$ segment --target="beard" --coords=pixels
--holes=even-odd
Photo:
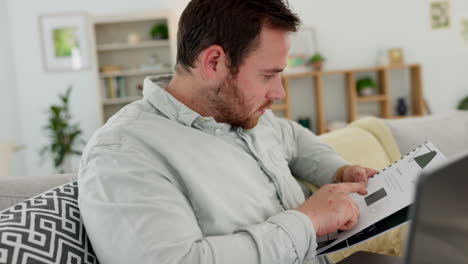
[[[212,105],[211,109],[213,109],[213,116],[217,122],[227,123],[233,126],[248,129],[254,128],[257,124],[262,114],[257,112],[258,110],[267,108],[273,103],[270,101],[266,102],[265,104],[257,108],[249,104],[247,99],[240,91],[235,80],[231,74],[222,84],[214,89],[210,89],[208,96],[209,101]]]

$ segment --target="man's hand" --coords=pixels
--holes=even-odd
[[[366,195],[367,193],[365,186],[361,183],[340,183],[336,184],[328,184],[322,187],[301,205],[296,209],[309,217],[315,228],[318,237],[338,230],[349,230],[357,224],[359,217],[359,208],[349,194],[356,192],[362,195]]]
[[[367,187],[368,179],[374,176],[378,171],[369,168],[358,166],[360,165],[354,165],[352,166],[345,166],[339,169],[336,174],[334,180],[336,182],[358,182],[363,183]]]

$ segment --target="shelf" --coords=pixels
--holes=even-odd
[[[387,119],[391,119],[395,120],[398,119],[411,118],[420,117],[424,115],[420,115],[414,114],[412,115],[399,116],[395,115],[387,118]]]
[[[388,98],[387,97],[386,95],[375,95],[371,96],[359,96],[357,97],[357,101],[361,103],[374,102],[384,101]]]
[[[312,77],[322,75],[345,74],[349,73],[368,72],[374,72],[381,71],[387,69],[391,70],[392,69],[396,69],[415,68],[421,66],[418,64],[403,64],[399,65],[377,66],[348,69],[344,69],[324,71],[308,71],[297,73],[290,73],[286,72],[281,76],[284,78],[295,78]]]
[[[169,44],[170,45],[168,40],[151,40],[149,41],[143,41],[138,43],[132,44],[126,43],[122,43],[102,44],[97,46],[97,50],[100,52],[111,51],[123,50],[132,49],[137,49],[155,47],[169,47]]]
[[[126,104],[142,99],[142,96],[130,96],[132,97],[117,98],[107,99],[103,99],[102,103],[104,104],[102,105],[108,105],[106,106],[113,105]]]
[[[118,77],[137,76],[149,75],[164,74],[168,74],[172,72],[173,71],[169,68],[162,68],[164,69],[156,70],[129,70],[117,72],[101,73],[100,74],[100,78],[109,78]]]
[[[288,119],[291,116],[290,105],[288,97],[289,84],[293,79],[302,78],[308,78],[312,79],[312,88],[314,92],[315,114],[315,118],[317,134],[325,133],[327,129],[325,110],[324,89],[324,80],[326,76],[333,75],[341,75],[344,79],[344,84],[348,122],[352,122],[357,119],[359,104],[363,103],[374,102],[378,103],[380,110],[379,117],[383,118],[394,119],[421,116],[425,113],[423,101],[423,93],[422,68],[420,64],[401,64],[397,65],[375,66],[322,71],[314,71],[310,70],[298,71],[303,69],[286,71],[281,74],[283,86],[286,94],[284,105],[279,105],[273,108],[283,112]],[[409,71],[410,75],[410,87],[411,105],[414,115],[404,116],[405,117],[392,116],[391,109],[390,74],[394,70],[403,69]],[[361,73],[370,73],[376,74],[377,82],[380,90],[378,95],[368,96],[358,96],[356,89],[356,78]]]
[[[272,110],[286,110],[288,106],[285,104],[273,104],[271,107]]]

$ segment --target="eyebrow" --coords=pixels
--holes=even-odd
[[[269,73],[279,73],[283,72],[284,69],[278,68],[274,68],[270,69],[263,69],[262,72]]]

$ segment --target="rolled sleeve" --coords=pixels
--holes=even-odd
[[[270,218],[264,223],[257,225],[247,227],[239,230],[247,232],[252,236],[260,253],[261,263],[303,263],[307,259],[308,263],[315,259],[316,251],[316,239],[315,230],[310,220],[303,214],[294,210],[289,210]]]

